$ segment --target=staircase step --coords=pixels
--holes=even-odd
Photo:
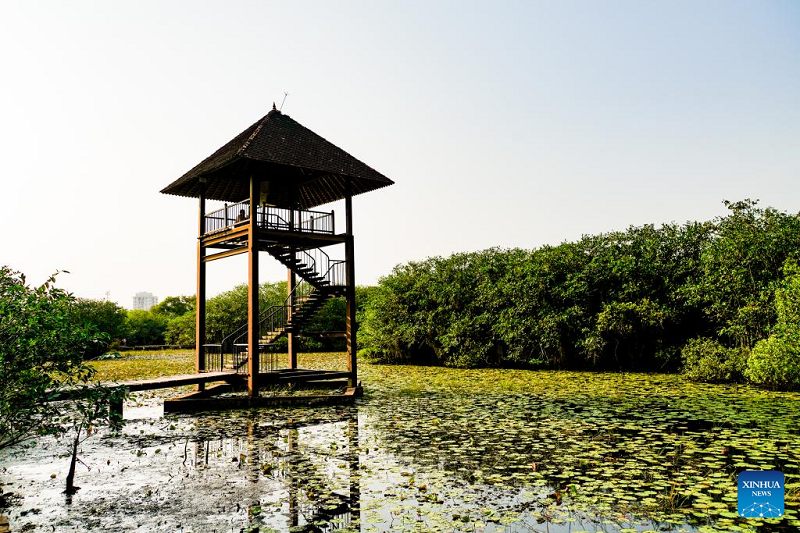
[[[287,247],[277,244],[273,244],[264,249],[313,287],[312,292],[305,296],[296,296],[295,305],[293,312],[283,327],[274,330],[268,334],[260,336],[260,343],[265,344],[271,344],[286,333],[296,332],[311,320],[320,309],[330,298],[340,296],[344,293],[345,287],[338,285],[334,285],[324,276],[315,271],[315,267],[308,264]]]

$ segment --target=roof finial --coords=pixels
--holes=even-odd
[[[273,105],[272,110],[275,111],[277,110],[275,102],[273,100]]]
[[[285,103],[286,97],[287,97],[289,93],[288,92],[284,92],[284,98],[282,102],[281,109],[280,107],[279,111],[282,112],[282,108]]]

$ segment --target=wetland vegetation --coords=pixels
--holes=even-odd
[[[84,442],[77,480],[84,489],[66,501],[61,482],[69,460],[63,443],[54,438],[40,439],[37,445],[5,452],[0,477],[16,503],[8,512],[14,524],[30,524],[42,530],[81,531],[91,527],[111,531],[504,531],[508,532],[751,531],[792,531],[799,527],[800,485],[800,394],[756,389],[747,385],[697,384],[677,374],[554,371],[513,369],[465,369],[425,366],[378,365],[361,362],[366,395],[350,408],[291,408],[185,415],[162,415],[157,393],[135,393],[126,405],[127,424],[119,435],[106,431]],[[743,519],[736,516],[736,474],[743,469],[781,469],[786,477],[786,517],[782,519]],[[158,374],[160,367],[191,369],[191,354],[151,352],[95,363],[99,377],[132,378]],[[342,354],[301,354],[301,365],[335,369],[345,362]]]
[[[19,274],[2,268],[0,422],[0,508],[18,529],[69,531],[473,531],[499,532],[796,531],[800,528],[800,391],[800,344],[800,217],[747,201],[727,203],[730,213],[713,221],[637,227],[534,250],[487,250],[399,265],[375,287],[358,288],[360,375],[367,393],[351,407],[284,408],[164,415],[161,400],[180,391],[135,393],[125,401],[126,424],[120,431],[83,422],[69,439],[59,418],[70,414],[46,401],[55,387],[193,373],[193,355],[187,351],[128,352],[110,360],[86,361],[128,335],[132,339],[192,340],[194,323],[191,297],[169,297],[154,312],[123,314],[112,304],[76,299],[51,285],[30,289]],[[773,470],[786,475],[786,512],[783,518],[738,518],[736,476],[742,470]],[[243,318],[246,299],[239,286],[209,300],[210,331],[219,333]],[[340,353],[301,353],[300,367],[341,370],[346,360]],[[343,330],[342,301],[328,301],[311,329]],[[285,283],[262,285],[263,304],[284,298]],[[65,496],[62,480],[71,464],[83,491]],[[338,338],[326,345],[308,337],[304,349],[337,349]],[[86,411],[98,422],[110,417],[107,411]],[[69,448],[82,442],[75,461]]]
[[[374,287],[358,287],[359,344],[363,356],[381,363],[432,364],[467,368],[500,367],[632,371],[684,372],[691,380],[714,382],[746,382],[787,391],[800,387],[800,216],[746,200],[725,203],[729,213],[710,221],[631,227],[624,231],[585,236],[576,241],[533,249],[491,249],[400,264]],[[112,345],[126,335],[131,342],[191,344],[194,338],[194,308],[192,296],[170,296],[148,313],[127,314],[108,302],[79,301],[80,322],[106,334]],[[207,330],[209,338],[218,339],[246,320],[247,288],[241,285],[207,300]],[[340,331],[344,329],[344,301],[332,298],[314,317],[307,331]],[[316,339],[310,336],[299,339],[303,351],[343,351],[342,339]],[[261,284],[260,306],[281,303],[286,293],[285,282]]]
[[[747,381],[771,388],[800,389],[800,215],[759,207],[756,202],[726,202],[729,213],[712,221],[635,227],[623,231],[585,236],[581,240],[531,250],[493,249],[400,264],[367,295],[359,338],[365,354],[377,362],[444,365],[459,367],[512,367],[630,371],[680,371],[699,381]]]
[[[533,249],[491,249],[400,264],[374,287],[358,287],[359,345],[365,358],[384,363],[433,364],[468,368],[491,367],[683,372],[691,379],[710,382],[746,382],[787,391],[800,386],[800,216],[746,200],[725,203],[729,213],[710,221],[631,227],[624,231],[584,236],[581,240]],[[125,337],[129,344],[193,344],[195,323],[193,296],[170,296],[149,312],[126,312],[112,303],[81,300],[77,306],[82,324],[105,333],[111,346]],[[207,300],[207,338],[219,339],[246,320],[246,286],[241,285]],[[342,331],[345,323],[343,299],[327,301],[308,326],[307,331]],[[341,338],[316,339],[311,336],[300,339],[303,351],[333,351],[345,349]],[[286,296],[285,282],[261,284],[260,306],[280,304]]]

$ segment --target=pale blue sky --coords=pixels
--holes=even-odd
[[[0,181],[2,188],[0,260],[39,282],[56,269],[71,270],[59,283],[83,297],[110,297],[128,308],[135,292],[145,290],[161,297],[195,292],[196,201],[157,192],[261,116],[288,91],[284,112],[396,181],[395,185],[354,200],[358,283],[374,283],[399,262],[496,246],[529,248],[634,225],[710,218],[723,212],[722,199],[760,198],[763,204],[792,212],[800,211],[800,2],[213,2],[0,2]],[[211,263],[209,287],[214,294],[246,279],[243,257]],[[262,280],[284,280],[285,272],[274,262],[264,261]]]

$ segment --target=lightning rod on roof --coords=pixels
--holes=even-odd
[[[284,92],[284,98],[282,102],[281,106],[279,110],[280,111],[282,112],[282,108],[289,93],[288,92]]]

